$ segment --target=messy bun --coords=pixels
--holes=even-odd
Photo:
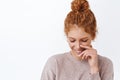
[[[85,32],[89,33],[92,37],[94,39],[96,36],[97,28],[96,19],[94,15],[94,14],[89,7],[89,4],[87,0],[73,0],[71,4],[71,9],[73,10],[69,12],[66,17],[64,23],[65,27],[64,28],[65,34],[67,35],[69,31],[70,31],[72,26],[70,25],[74,25],[74,24],[81,28],[82,28],[86,31]]]
[[[71,4],[71,9],[74,11],[83,12],[88,10],[89,8],[89,3],[85,0],[74,0]]]

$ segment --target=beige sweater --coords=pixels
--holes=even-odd
[[[110,59],[107,58],[102,56],[98,55],[99,65],[99,72],[95,74],[90,74],[90,70],[88,62],[84,60],[85,61],[80,61],[74,58],[70,53],[71,52],[67,52],[63,54],[58,54],[53,56],[49,58],[45,66],[41,76],[41,80],[113,80],[113,65]]]

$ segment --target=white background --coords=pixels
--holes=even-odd
[[[0,80],[40,80],[40,76],[45,63],[50,56],[68,51],[70,50],[68,44],[67,44],[63,29],[64,27],[64,20],[67,14],[71,9],[70,8],[70,4],[72,0],[1,0],[0,3]],[[113,61],[114,67],[114,80],[119,80],[120,68],[119,70],[120,64],[119,60],[120,52],[120,36],[119,38],[120,30],[120,9],[119,11],[120,4],[119,6],[120,1],[118,0],[89,0],[90,6],[96,17],[98,25],[98,31],[99,31],[98,35],[96,39],[93,43],[94,47],[98,50],[98,53],[109,58]]]

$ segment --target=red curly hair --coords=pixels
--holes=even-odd
[[[92,11],[90,10],[88,1],[86,0],[73,0],[71,4],[71,9],[73,10],[68,13],[66,19],[65,17],[64,26],[65,24],[64,31],[66,35],[67,35],[71,28],[70,24],[71,25],[72,25],[76,24],[79,28],[83,28],[85,31],[86,32],[88,33],[92,36],[93,40],[96,36],[97,29],[96,28],[97,24],[96,26],[96,20],[94,15]]]

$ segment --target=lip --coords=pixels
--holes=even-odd
[[[83,52],[81,51],[74,51],[78,54],[81,54]]]

